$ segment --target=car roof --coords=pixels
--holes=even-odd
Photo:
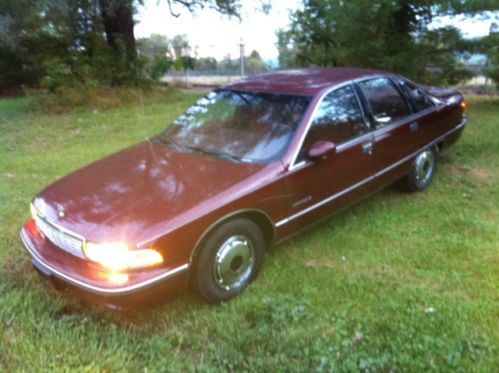
[[[302,95],[313,96],[327,88],[353,80],[371,76],[384,75],[392,75],[389,73],[377,70],[354,68],[303,68],[299,69],[284,70],[246,77],[238,81],[225,85],[223,89],[242,91],[260,92]]]

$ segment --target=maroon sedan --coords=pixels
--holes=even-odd
[[[125,305],[163,297],[167,289],[191,284],[210,302],[224,301],[236,296],[256,277],[262,266],[268,247],[395,181],[410,191],[422,191],[434,179],[436,155],[458,139],[466,123],[464,98],[456,91],[420,86],[398,75],[372,70],[332,68],[289,70],[248,78],[216,90],[199,100],[161,134],[74,172],[46,188],[33,199],[31,209],[33,218],[22,229],[21,236],[38,271],[59,284],[63,284],[109,304]]]

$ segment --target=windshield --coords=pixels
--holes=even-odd
[[[310,101],[310,97],[276,94],[239,92],[223,90],[210,93],[199,100],[182,115],[163,133],[155,139],[161,143],[189,151],[198,152],[242,162],[265,163],[279,159],[286,151],[289,143]]]

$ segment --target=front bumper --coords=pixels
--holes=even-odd
[[[89,261],[75,257],[57,248],[38,231],[35,223],[32,219],[22,229],[20,233],[21,238],[26,248],[32,257],[32,263],[39,273],[52,281],[57,285],[61,285],[75,290],[85,298],[110,305],[125,307],[129,306],[134,307],[163,299],[166,292],[173,291],[183,288],[187,285],[187,274],[189,266],[186,262],[171,265],[165,268],[159,268],[130,273],[127,282],[118,286],[109,281],[110,272],[104,271]]]

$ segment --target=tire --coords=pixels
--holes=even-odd
[[[409,174],[399,181],[398,185],[400,189],[411,192],[419,192],[428,188],[432,181],[437,169],[437,154],[434,148],[428,148],[417,155],[410,170]]]
[[[246,288],[249,283],[256,278],[263,264],[266,254],[266,244],[262,232],[256,223],[247,219],[234,219],[215,229],[208,237],[201,248],[194,265],[194,284],[201,295],[210,303],[219,303],[233,298]]]

